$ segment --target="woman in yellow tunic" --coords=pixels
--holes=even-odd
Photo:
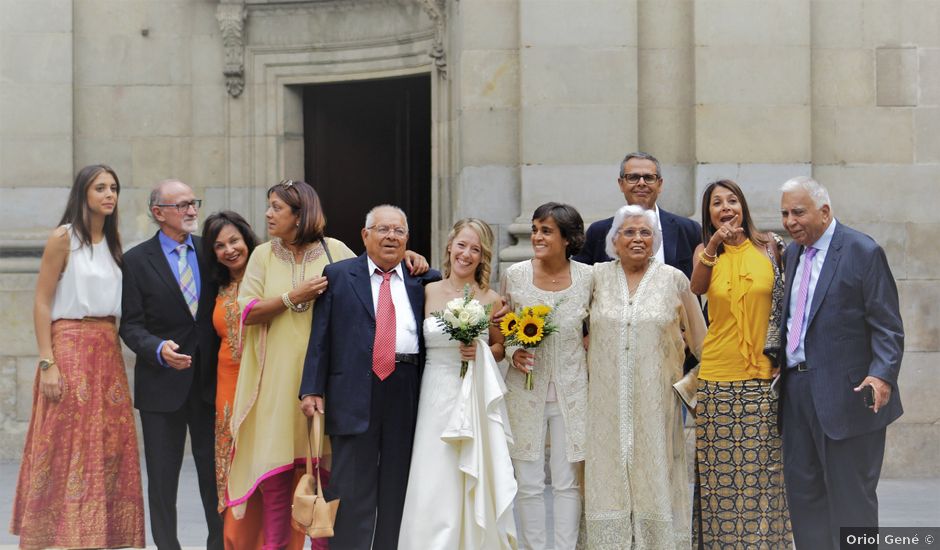
[[[692,527],[700,548],[787,548],[793,545],[784,490],[780,438],[777,428],[777,401],[770,384],[775,374],[771,357],[779,343],[779,313],[783,292],[777,236],[757,232],[741,189],[731,180],[721,180],[708,185],[702,197],[703,245],[699,245],[693,265],[691,287],[694,293],[707,295],[710,326],[703,344],[696,405],[696,453],[698,472]]]
[[[321,271],[330,262],[353,257],[353,252],[341,242],[323,236],[325,221],[318,196],[311,186],[304,182],[287,180],[268,189],[267,229],[272,240],[258,246],[251,255],[240,287],[238,300],[244,320],[243,346],[232,416],[233,452],[228,480],[227,497],[235,519],[244,516],[246,502],[257,489],[261,488],[264,548],[285,548],[291,539],[290,512],[295,463],[303,461],[307,442],[307,422],[300,410],[297,395],[312,319],[312,303],[328,285]]]

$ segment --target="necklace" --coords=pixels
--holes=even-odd
[[[458,295],[463,295],[463,285],[459,288],[456,287],[452,279],[448,278],[446,281],[452,292]],[[471,292],[473,292],[473,284],[468,283],[471,287]]]

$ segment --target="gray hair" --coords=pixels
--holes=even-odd
[[[163,191],[166,186],[171,183],[180,183],[189,186],[179,179],[167,179],[159,182],[152,188],[148,201],[148,215],[154,223],[158,223],[153,213],[153,207],[161,203],[163,196]]]
[[[624,166],[629,160],[636,158],[637,159],[652,161],[655,165],[657,174],[661,176],[662,175],[660,163],[657,158],[648,153],[641,151],[637,151],[627,154],[620,163],[619,172],[619,177],[621,178],[625,177]]]
[[[822,208],[823,205],[831,205],[831,201],[827,189],[811,177],[807,176],[798,176],[788,180],[781,186],[780,191],[786,193],[802,190],[807,192],[817,208]]]
[[[662,241],[662,236],[658,222],[658,218],[654,210],[648,210],[638,205],[625,205],[617,210],[614,216],[611,228],[607,234],[605,250],[608,256],[612,258],[619,258],[614,242],[621,227],[626,220],[633,218],[642,218],[645,223],[650,227],[653,233],[653,243],[652,250],[654,255],[658,251]]]
[[[405,213],[400,207],[389,204],[382,204],[372,208],[366,215],[364,228],[368,229],[374,225],[375,214],[378,210],[385,209],[390,209],[398,213],[404,221],[404,227],[407,232],[409,229],[407,216]]]

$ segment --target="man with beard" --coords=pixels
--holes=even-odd
[[[179,478],[188,426],[208,531],[207,548],[222,548],[222,522],[217,510],[214,457],[214,408],[217,352],[219,345],[212,324],[212,312],[217,292],[201,262],[201,240],[191,234],[197,230],[200,203],[189,186],[179,180],[167,180],[157,185],[150,194],[149,211],[160,229],[154,236],[124,254],[121,338],[136,353],[134,403],[140,413],[148,478],[148,496],[153,538],[158,548],[176,550],[181,548],[177,537],[176,501]]]

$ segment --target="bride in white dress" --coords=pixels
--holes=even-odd
[[[502,298],[487,285],[490,279],[493,236],[490,227],[479,219],[467,218],[457,222],[449,235],[443,268],[444,280],[426,286],[424,333],[426,356],[420,391],[419,406],[409,479],[398,546],[400,550],[499,550],[517,547],[515,525],[511,506],[516,493],[516,484],[509,452],[510,430],[504,397],[506,389],[496,362],[504,357],[503,338],[496,327],[490,327],[489,336],[468,347],[449,339],[430,312],[442,310],[447,302],[463,295],[464,285],[469,284],[476,299],[499,309]],[[471,361],[464,379],[459,376],[461,359]]]

